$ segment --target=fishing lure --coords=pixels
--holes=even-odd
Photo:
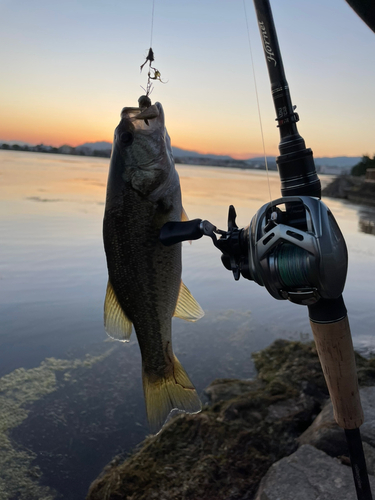
[[[157,80],[164,84],[167,83],[161,79],[161,72],[157,69],[152,66],[152,64],[155,60],[154,53],[152,48],[150,48],[147,56],[145,61],[140,67],[141,73],[144,67],[149,61],[148,79],[146,87],[146,90],[143,86],[142,88],[146,93],[146,97],[148,97],[151,93],[153,89],[152,83],[151,80]]]

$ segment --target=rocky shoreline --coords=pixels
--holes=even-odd
[[[215,500],[291,500],[297,498],[349,499],[356,496],[343,431],[335,424],[326,386],[314,344],[278,340],[262,351],[252,354],[258,374],[254,380],[240,380],[224,379],[216,380],[205,390],[210,401],[198,415],[178,415],[171,420],[158,435],[149,437],[128,457],[115,457],[92,484],[86,500]],[[361,429],[370,472],[375,473],[375,367],[375,359],[366,359],[356,353],[358,373],[366,420]],[[375,492],[375,478],[371,477],[372,485]]]
[[[371,205],[375,206],[375,182],[366,180],[362,177],[359,177],[347,175],[342,175],[336,177],[331,183],[322,190],[322,195],[335,198],[346,199],[354,203]]]

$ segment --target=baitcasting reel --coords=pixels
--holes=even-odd
[[[208,221],[197,219],[186,222],[168,222],[161,228],[160,241],[167,246],[186,240],[194,240],[206,235],[211,237],[215,246],[222,252],[222,262],[227,269],[232,271],[235,279],[239,279],[240,275],[265,287],[273,297],[280,300],[287,299],[297,304],[312,305],[321,298],[330,299],[338,298],[344,289],[348,260],[346,244],[338,225],[331,212],[323,202],[317,198],[305,196],[288,196],[265,204],[254,216],[249,226],[239,229],[235,222],[236,214],[234,207],[230,205],[228,217],[228,231],[223,231],[218,229]]]

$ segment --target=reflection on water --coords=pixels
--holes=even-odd
[[[0,478],[0,499],[83,499],[89,484],[116,454],[128,452],[148,434],[142,391],[140,353],[135,338],[128,344],[109,343],[103,329],[103,306],[107,277],[101,232],[108,164],[107,159],[0,151],[0,318]],[[237,283],[221,263],[220,253],[208,238],[183,244],[183,280],[206,312],[205,317],[195,324],[173,319],[173,342],[175,351],[200,393],[214,378],[237,377],[249,378],[255,375],[250,353],[265,347],[278,337],[300,340],[311,338],[306,308],[274,299],[260,286],[241,278]],[[246,226],[260,206],[269,201],[269,181],[273,199],[280,197],[278,173],[271,172],[268,180],[265,172],[179,165],[184,207],[190,218],[208,219],[220,228],[226,228],[228,205],[235,204],[238,226]],[[366,352],[374,349],[373,324],[373,277],[375,270],[375,238],[358,230],[359,220],[374,220],[358,212],[358,206],[336,200],[325,200],[332,210],[345,236],[349,253],[349,269],[345,294],[355,345]]]
[[[361,207],[358,211],[359,218],[358,225],[360,231],[364,233],[375,235],[375,208],[367,207]]]

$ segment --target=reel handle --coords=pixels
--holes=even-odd
[[[168,222],[162,227],[160,232],[159,239],[163,245],[168,246],[184,241],[196,240],[202,237],[204,233],[202,231],[201,227],[202,219],[195,219],[190,221],[182,222],[176,222],[172,221]]]
[[[359,394],[357,373],[353,345],[348,318],[347,316],[340,320],[332,323],[317,323],[310,319],[311,327],[323,372],[332,402],[335,420],[340,427],[344,429],[355,429],[360,427],[364,421],[364,417]]]

